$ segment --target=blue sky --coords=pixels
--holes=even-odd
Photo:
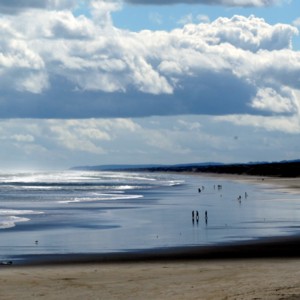
[[[300,158],[300,78],[300,2],[284,0],[176,0],[166,1],[148,0],[105,1],[101,0],[49,0],[9,1],[0,0],[0,77],[0,138],[1,142],[0,163],[2,170],[48,168],[62,169],[77,165],[162,163],[167,164],[214,161],[223,162],[274,161]]]
[[[219,5],[187,4],[182,3],[171,5],[143,5],[123,4],[122,9],[119,10],[113,13],[112,16],[114,23],[117,27],[134,31],[147,30],[171,30],[185,24],[185,22],[191,21],[196,23],[204,20],[213,21],[221,16],[230,18],[235,15],[242,15],[247,16],[254,15],[265,20],[270,24],[282,23],[293,24],[299,17],[299,2],[286,0],[288,1],[279,1],[272,6],[258,7],[253,6],[247,7],[236,7]],[[300,40],[299,36],[294,36],[294,47],[299,50],[300,47]]]
[[[219,5],[187,4],[182,3],[171,5],[143,5],[123,4],[122,9],[113,13],[112,18],[113,16],[114,23],[117,27],[137,31],[145,29],[156,30],[171,30],[181,25],[180,20],[182,20],[188,16],[193,16],[193,21],[197,22],[197,16],[207,16],[211,22],[221,16],[230,18],[234,15],[242,15],[246,16],[253,15],[263,18],[270,24],[283,23],[293,24],[291,23],[299,17],[299,4],[294,1],[283,1],[272,6],[262,7],[231,7]]]

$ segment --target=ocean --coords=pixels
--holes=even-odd
[[[8,261],[17,262],[27,256],[39,255],[108,253],[145,250],[160,248],[188,246],[215,245],[225,243],[238,242],[270,237],[297,235],[300,227],[300,199],[299,195],[275,189],[271,186],[231,180],[224,178],[181,174],[122,172],[61,171],[63,172],[36,172],[0,173],[0,261]]]

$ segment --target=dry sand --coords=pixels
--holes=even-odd
[[[0,293],[0,300],[17,299],[60,299],[69,300],[121,299],[251,299],[300,299],[300,259],[266,259],[262,260],[256,259],[249,260],[231,260],[191,261],[148,263],[143,262],[135,263],[79,265],[50,267],[52,266],[6,268],[1,270],[0,282],[1,286]]]
[[[252,255],[242,259],[216,257],[208,259],[204,257],[197,259],[188,260],[184,258],[167,261],[163,259],[150,261],[110,262],[61,264],[54,266],[49,265],[29,266],[0,266],[0,300],[21,299],[62,299],[66,300],[111,299],[211,299],[284,299],[293,300],[300,299],[300,240],[293,243],[287,239],[282,241],[285,251],[276,257],[276,247],[263,245],[257,248],[253,247],[251,251]],[[300,188],[300,179],[283,180],[277,179],[265,179],[264,183],[271,183],[271,181],[279,187]],[[272,258],[259,258],[254,255],[263,249],[267,249],[266,253],[270,252]],[[243,180],[254,180],[258,182],[262,178],[243,178]],[[289,255],[290,248],[293,255]]]
[[[257,176],[241,175],[227,174],[205,173],[188,173],[188,172],[185,174],[191,174],[211,177],[218,178],[225,178],[237,181],[248,182],[256,184],[260,184],[273,189],[276,188],[283,190],[287,192],[296,192],[300,194],[300,177],[291,178],[287,177],[277,177]]]

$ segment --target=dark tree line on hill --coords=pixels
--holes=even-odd
[[[177,166],[166,166],[146,168],[138,168],[135,170],[154,172],[191,172],[215,173],[222,174],[254,175],[259,176],[265,176],[288,177],[300,177],[300,161],[294,161],[292,162],[285,162],[263,163],[236,164],[215,165],[183,166],[185,165]]]

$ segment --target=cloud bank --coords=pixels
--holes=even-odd
[[[119,3],[113,2],[93,1],[89,3],[91,18],[81,15],[77,17],[69,10],[64,8],[76,5],[73,1],[47,1],[27,1],[27,8],[49,7],[53,8],[38,11],[30,9],[21,12],[17,15],[1,15],[0,20],[0,77],[0,118],[69,118],[114,117],[139,117],[157,115],[202,114],[212,115],[241,114],[264,115],[292,115],[298,113],[299,105],[295,92],[300,89],[300,54],[292,49],[292,37],[298,34],[298,29],[290,25],[280,24],[270,25],[262,19],[254,17],[235,16],[231,18],[219,18],[212,23],[189,24],[169,32],[165,31],[150,31],[132,32],[115,28],[111,18],[111,12],[120,9]],[[275,1],[250,1],[254,4],[271,4]],[[22,5],[15,5],[21,10]],[[7,2],[1,0],[2,6]],[[233,1],[222,1],[228,4]],[[10,5],[6,4],[7,11]]]

